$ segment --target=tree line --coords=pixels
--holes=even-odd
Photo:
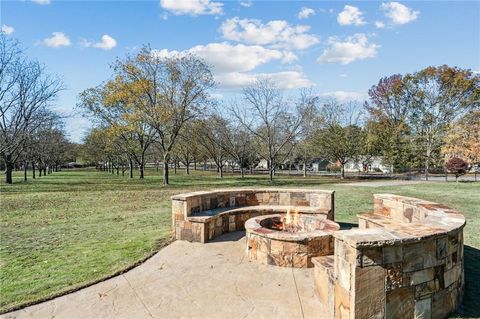
[[[8,38],[0,32],[0,156],[1,160],[0,165],[5,171],[5,182],[9,184],[13,182],[12,173],[15,168],[24,168],[24,180],[27,180],[27,168],[32,168],[32,177],[36,179],[36,170],[39,176],[49,174],[58,168],[66,159],[73,157],[71,151],[74,146],[68,140],[64,130],[63,119],[59,114],[52,110],[52,106],[55,102],[57,94],[64,88],[62,81],[57,77],[48,73],[43,65],[37,61],[28,59],[17,41]]]
[[[144,178],[147,163],[162,167],[164,184],[169,184],[169,171],[182,163],[188,175],[191,166],[214,164],[221,178],[228,166],[242,176],[264,162],[271,180],[279,167],[300,164],[306,177],[308,165],[315,159],[324,159],[340,169],[343,179],[346,164],[354,161],[366,166],[379,157],[397,173],[422,168],[428,174],[431,170],[444,167],[448,158],[460,158],[472,165],[480,163],[479,131],[480,103],[480,76],[470,70],[447,66],[429,67],[414,73],[384,77],[368,91],[369,98],[363,105],[356,101],[342,103],[332,98],[323,98],[310,89],[303,89],[292,95],[267,78],[260,78],[229,101],[218,102],[212,94],[216,86],[210,66],[197,56],[190,54],[165,56],[145,45],[138,53],[115,60],[110,78],[95,87],[87,89],[78,96],[77,109],[95,124],[79,148],[67,141],[62,118],[52,110],[57,95],[64,87],[60,79],[47,73],[42,65],[26,58],[18,43],[2,35],[0,49],[1,164],[5,167],[6,183],[12,183],[12,169],[21,165],[26,170],[28,166],[45,174],[67,161],[74,160],[78,149],[85,160],[103,169],[132,177],[134,169],[138,169],[140,178]]]
[[[343,178],[347,162],[360,160],[366,165],[377,155],[396,172],[424,168],[427,174],[433,168],[442,167],[447,157],[462,157],[473,165],[480,162],[478,135],[468,123],[474,122],[478,126],[480,79],[478,75],[469,70],[449,66],[429,67],[411,74],[386,76],[370,88],[368,101],[362,105],[357,102],[341,103],[333,99],[322,99],[311,90],[300,90],[296,96],[289,96],[268,79],[260,79],[242,90],[241,95],[228,102],[216,102],[211,95],[215,85],[210,67],[201,59],[190,54],[165,57],[145,46],[138,54],[117,60],[114,65],[111,79],[80,94],[78,107],[98,124],[85,139],[86,157],[97,163],[106,163],[124,173],[128,168],[132,177],[134,167],[139,167],[140,178],[144,178],[144,169],[147,162],[161,163],[163,167],[163,183],[168,184],[171,163],[175,170],[180,162],[184,165],[188,175],[191,163],[195,166],[201,161],[215,164],[221,177],[227,165],[237,168],[241,175],[255,167],[262,160],[266,162],[269,178],[273,179],[276,170],[283,164],[301,163],[305,174],[307,166],[313,158],[323,158],[340,166]]]

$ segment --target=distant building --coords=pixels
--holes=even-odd
[[[372,172],[376,171],[386,173],[391,173],[392,170],[390,165],[385,165],[383,162],[383,157],[381,156],[370,157],[364,156],[359,156],[358,160],[353,161],[349,161],[345,166],[345,172]],[[337,163],[338,167],[340,165]]]

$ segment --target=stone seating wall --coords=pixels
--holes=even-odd
[[[312,261],[315,265],[315,280],[317,294],[326,309],[326,315],[331,318],[444,318],[460,305],[464,289],[463,228],[466,221],[461,213],[442,205],[417,199],[386,194],[376,194],[374,198],[374,212],[359,215],[359,229],[346,230],[335,232],[334,256],[317,257]]]
[[[285,212],[289,209],[296,209],[303,214],[315,214],[331,220],[334,219],[334,191],[287,189],[227,189],[223,190],[194,192],[172,196],[172,221],[176,239],[204,243],[224,233],[244,229],[245,222],[252,217],[275,213]]]

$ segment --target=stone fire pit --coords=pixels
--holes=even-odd
[[[323,217],[309,214],[272,214],[250,218],[245,224],[246,233],[247,253],[249,260],[256,260],[262,263],[284,267],[291,267],[300,268],[313,267],[311,260],[312,257],[328,255],[333,254],[333,239],[332,234],[340,228],[338,224]]]

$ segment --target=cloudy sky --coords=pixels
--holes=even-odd
[[[166,55],[187,51],[199,55],[212,65],[215,78],[219,85],[214,96],[228,98],[259,77],[271,78],[281,87],[292,93],[298,88],[311,87],[320,95],[334,96],[341,100],[365,99],[367,90],[382,77],[397,73],[413,72],[430,65],[449,64],[478,71],[480,67],[480,2],[414,1],[391,2],[359,1],[342,2],[312,1],[221,1],[199,0],[117,1],[18,0],[0,2],[0,32],[18,39],[27,50],[27,54],[45,64],[50,71],[63,77],[67,89],[59,96],[57,109],[72,117],[67,120],[67,129],[72,140],[80,141],[90,124],[75,112],[76,98],[79,92],[107,80],[111,74],[110,65],[116,58],[134,52],[144,44],[149,44],[161,54]]]

